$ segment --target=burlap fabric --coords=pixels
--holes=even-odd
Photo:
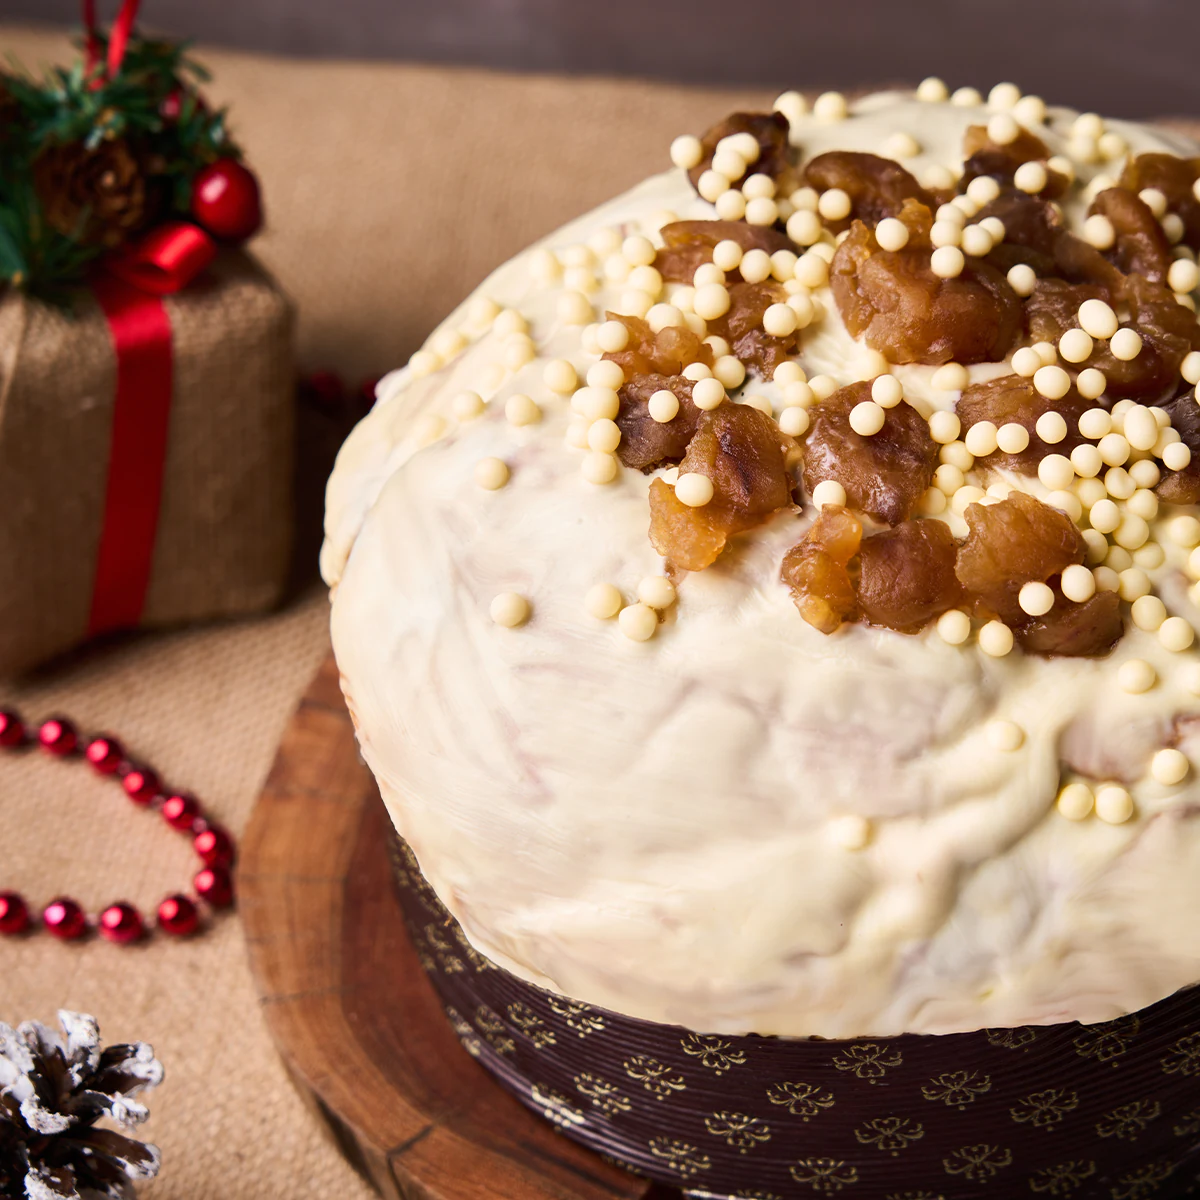
[[[254,248],[298,305],[301,365],[335,367],[355,379],[402,363],[436,321],[490,270],[529,241],[664,165],[666,144],[679,130],[701,128],[736,105],[771,98],[584,79],[514,78],[482,71],[279,61],[199,50],[216,77],[210,95],[232,106],[234,127],[265,184],[269,226]],[[102,944],[63,947],[45,938],[0,943],[0,1019],[49,1018],[63,1004],[96,1012],[106,1037],[150,1039],[167,1065],[166,1083],[151,1096],[153,1116],[145,1131],[165,1150],[164,1173],[142,1193],[151,1200],[365,1200],[369,1195],[291,1089],[258,1013],[236,917],[199,941],[126,950]],[[311,588],[276,616],[244,624],[143,637],[96,649],[34,682],[0,694],[36,714],[59,707],[88,724],[110,725],[173,780],[191,787],[237,832],[243,828],[287,717],[326,648],[326,601]],[[121,894],[147,907],[185,878],[192,864],[184,844],[82,772],[40,760],[0,758],[0,881],[39,897],[61,888],[93,906]],[[63,60],[68,48],[60,38],[0,28],[0,47],[30,64]],[[321,480],[307,479],[309,502]]]
[[[291,307],[272,279],[245,254],[225,253],[185,291],[164,299],[172,330],[173,386],[162,498],[142,625],[164,625],[265,610],[278,602],[285,586],[292,540],[292,460],[294,396]],[[19,672],[85,639],[103,523],[115,395],[116,359],[104,316],[94,299],[82,294],[74,316],[11,292],[0,298],[0,563],[0,674]]]

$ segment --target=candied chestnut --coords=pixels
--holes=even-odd
[[[635,377],[618,390],[620,406],[616,421],[622,435],[616,454],[625,466],[645,471],[666,463],[677,463],[684,455],[697,427],[701,412],[691,400],[693,382],[682,375],[670,376],[653,373]],[[672,392],[680,404],[677,415],[671,421],[659,422],[650,415],[649,398],[660,389]]]
[[[1016,630],[1017,641],[1026,652],[1043,656],[1092,657],[1107,654],[1124,633],[1120,597],[1118,592],[1098,592],[1086,601],[1077,604],[1056,596],[1056,604],[1047,614],[1027,621]]]
[[[988,262],[1005,272],[1018,263],[1030,264],[1040,276],[1055,272],[1055,248],[1062,231],[1062,218],[1057,206],[1044,199],[1013,189],[1004,189],[997,197],[979,210],[975,220],[980,221],[988,217],[997,217],[1005,226],[1005,239],[988,254]]]
[[[858,608],[854,585],[848,566],[858,552],[862,539],[862,527],[857,517],[843,507],[826,506],[814,521],[805,538],[785,554],[780,577],[788,587],[801,616],[811,625],[826,634],[834,633],[843,623],[858,619]]]
[[[853,151],[830,151],[814,157],[803,169],[803,181],[819,191],[839,188],[849,195],[851,202],[850,216],[842,220],[827,222],[834,231],[846,230],[854,219],[873,225],[886,217],[898,216],[906,200],[913,199],[932,209],[936,201],[913,175],[897,162],[869,153]]]
[[[1089,207],[1089,215],[1103,215],[1109,219],[1115,232],[1115,243],[1106,256],[1126,275],[1138,274],[1154,282],[1164,282],[1172,260],[1171,246],[1158,220],[1145,202],[1135,193],[1120,186],[1100,192]]]
[[[860,382],[842,388],[809,410],[811,423],[803,448],[803,471],[805,487],[811,492],[823,480],[836,480],[845,490],[850,506],[892,526],[909,517],[920,495],[930,486],[937,460],[937,446],[932,440],[926,420],[906,402],[887,410],[882,430],[868,438],[853,431],[849,419],[853,407],[871,396],[871,382]]]
[[[1153,188],[1163,193],[1166,198],[1168,212],[1178,213],[1184,223],[1184,243],[1193,249],[1200,249],[1200,202],[1193,189],[1200,172],[1200,158],[1183,158],[1172,154],[1151,152],[1142,154],[1128,160],[1119,182],[1120,186],[1136,193],[1148,188]]]
[[[928,230],[931,215],[926,207],[909,200],[900,216],[915,234],[901,251],[881,251],[870,228],[856,221],[835,254],[830,269],[830,286],[848,330],[893,362],[938,365],[951,361],[970,363],[1002,360],[1014,343],[1020,327],[1021,304],[1002,272],[983,259],[969,259],[966,269],[956,278],[944,279],[933,273],[927,236],[920,236],[922,229]]]
[[[998,451],[977,460],[977,465],[1035,474],[1040,460],[1050,453],[1067,454],[1084,440],[1078,431],[1078,418],[1093,405],[1078,395],[1074,388],[1059,400],[1051,401],[1038,393],[1030,380],[1016,375],[1007,375],[987,382],[971,384],[962,393],[955,410],[960,419],[963,435],[972,425],[987,420],[999,427],[1011,423],[1021,424],[1029,433],[1029,444],[1025,450],[1014,454]],[[1043,441],[1036,433],[1037,419],[1049,412],[1058,412],[1067,423],[1067,434],[1063,440],[1052,445]]]
[[[655,333],[643,318],[609,313],[606,318],[624,323],[630,334],[626,347],[618,352],[605,354],[604,358],[617,362],[622,368],[627,382],[641,376],[653,374],[671,376],[680,375],[688,364],[699,362],[711,368],[714,361],[711,348],[689,329],[683,326],[667,326]]]
[[[969,504],[964,515],[970,532],[960,547],[955,571],[961,583],[984,610],[1014,625],[1022,624],[1027,619],[1017,600],[1020,587],[1028,581],[1044,581],[1085,557],[1085,543],[1073,522],[1063,513],[1022,492],[1013,492],[1005,499],[989,505]]]
[[[700,570],[714,562],[729,536],[760,524],[775,512],[791,503],[791,484],[786,467],[786,455],[795,445],[779,431],[774,422],[752,406],[724,403],[715,410],[702,413],[679,469],[681,473],[695,472],[707,476],[713,482],[714,496],[708,504],[694,509],[682,504],[660,479],[651,484],[651,514],[650,539],[656,550],[675,566],[687,570]]]
[[[663,226],[661,231],[665,244],[656,254],[655,265],[665,280],[691,284],[698,266],[712,261],[713,248],[722,240],[733,240],[745,251],[760,249],[770,255],[781,249],[794,250],[793,243],[785,234],[769,226],[755,226],[739,221],[715,221],[694,220],[674,222]],[[740,279],[735,270],[727,276],[732,280]]]
[[[1056,344],[1064,332],[1079,325],[1078,310],[1087,299],[1111,300],[1111,294],[1101,285],[1088,283],[1069,283],[1061,278],[1038,279],[1031,295],[1024,302],[1026,330],[1033,341],[1046,341]]]
[[[1021,126],[1015,141],[1003,145],[992,141],[985,125],[974,125],[969,127],[964,139],[964,171],[959,185],[963,192],[974,178],[984,176],[993,178],[1003,187],[1012,187],[1016,171],[1022,164],[1032,161],[1046,163],[1050,153],[1044,142],[1030,131]],[[1059,172],[1047,167],[1046,171],[1047,181],[1039,195],[1048,200],[1065,194],[1069,184],[1068,178]]]
[[[759,156],[739,178],[729,181],[737,187],[748,174],[761,173],[777,178],[788,168],[788,136],[789,124],[786,117],[780,112],[764,113],[735,112],[713,126],[701,137],[702,157],[699,163],[687,173],[694,188],[702,174],[710,168],[717,145],[724,138],[743,132],[749,132],[759,144]]]
[[[740,282],[729,285],[730,308],[723,317],[708,322],[707,327],[710,333],[723,337],[729,342],[732,353],[746,366],[755,370],[765,379],[771,379],[777,366],[796,352],[798,337],[796,332],[782,337],[768,334],[763,327],[763,315],[772,304],[785,301],[788,295],[779,284],[766,282],[756,283]]]
[[[948,526],[937,519],[907,521],[862,541],[859,560],[858,604],[867,622],[907,633],[915,633],[930,620],[961,602],[964,590],[955,573],[957,546]]]
[[[1156,490],[1160,498],[1174,504],[1200,504],[1200,404],[1189,387],[1173,400],[1165,402],[1162,406],[1169,414],[1173,428],[1180,434],[1181,440],[1192,450],[1192,460],[1183,471],[1163,471],[1163,476]]]

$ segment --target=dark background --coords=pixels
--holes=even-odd
[[[1120,116],[1189,115],[1200,111],[1200,0],[690,0],[319,0],[145,0],[142,11],[146,27],[211,43],[282,54],[448,62],[553,72],[641,76],[709,86],[722,83],[807,89],[880,85],[940,74],[952,87],[968,83],[985,91],[994,82],[1009,79],[1049,100]],[[63,24],[78,20],[79,0],[0,0],[0,17]],[[118,0],[99,0],[101,15],[112,16]]]

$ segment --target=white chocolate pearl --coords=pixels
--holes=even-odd
[[[1085,566],[1078,564],[1072,564],[1063,570],[1061,578],[1061,590],[1066,598],[1077,603],[1081,603],[1089,599],[1096,593],[1096,581],[1091,571]]]
[[[814,487],[811,498],[814,505],[818,510],[822,509],[827,505],[846,507],[847,497],[844,487],[838,482],[834,480],[825,480],[820,482]]]
[[[1190,515],[1180,515],[1171,520],[1167,527],[1167,535],[1174,544],[1189,549],[1200,545],[1200,520]]]
[[[763,197],[758,197],[747,201],[745,208],[745,219],[748,224],[755,226],[766,226],[773,225],[778,218],[778,207],[774,199]]]
[[[697,407],[707,411],[717,408],[725,400],[725,386],[717,379],[710,378],[699,380],[693,385],[692,400]]]
[[[1118,671],[1118,683],[1122,690],[1131,694],[1141,694],[1147,692],[1155,685],[1157,678],[1154,668],[1147,662],[1141,659],[1130,659],[1123,663]]]
[[[980,176],[970,181],[966,190],[967,197],[978,207],[991,203],[998,197],[1000,190],[998,182],[989,176]]]
[[[1173,786],[1183,781],[1189,773],[1190,764],[1186,756],[1179,749],[1165,748],[1154,753],[1151,762],[1150,773],[1156,782],[1168,786]]]
[[[903,222],[893,217],[887,217],[880,221],[874,230],[876,239],[882,249],[886,251],[900,251],[907,243],[910,237],[908,228]]]
[[[976,88],[963,86],[957,89],[951,94],[950,101],[953,105],[961,107],[974,107],[982,104],[983,98]]]
[[[597,420],[602,418],[615,419],[618,414],[620,403],[618,393],[613,389],[589,385],[576,391],[571,400],[572,409],[591,420]]]
[[[807,432],[810,424],[810,417],[805,408],[798,406],[789,406],[783,410],[779,417],[778,422],[781,431],[791,437],[799,438]]]
[[[819,198],[817,210],[820,216],[827,220],[838,221],[845,219],[851,213],[852,203],[849,194],[840,188],[832,188],[822,193]]]
[[[1039,417],[1035,425],[1035,431],[1040,439],[1048,444],[1058,444],[1066,437],[1068,430],[1066,421],[1060,413],[1052,411],[1043,414]]]
[[[821,374],[812,377],[809,381],[810,388],[818,400],[824,400],[838,390],[839,385],[833,377],[826,374]]]
[[[1054,365],[1057,359],[1057,351],[1054,343],[1047,341],[1041,341],[1033,344],[1031,348],[1038,354],[1042,361],[1043,365]]]
[[[939,220],[934,223],[930,231],[930,240],[935,247],[956,246],[961,246],[963,234],[963,226],[961,221],[945,220]]]
[[[603,353],[619,353],[628,345],[629,333],[628,329],[622,322],[614,320],[608,320],[599,325],[596,331],[596,342]]]
[[[978,634],[978,643],[981,650],[986,654],[992,657],[1003,657],[1010,653],[1013,647],[1014,639],[1012,631],[1008,626],[997,620],[992,620],[982,626]]]
[[[694,382],[703,379],[713,378],[713,371],[703,363],[696,362],[690,364],[684,368],[683,375],[688,379]]]
[[[1016,264],[1007,272],[1007,280],[1010,286],[1018,296],[1025,297],[1032,295],[1036,285],[1037,279],[1036,272],[1026,264]],[[1014,364],[1016,359],[1014,354]]]
[[[883,153],[885,157],[896,159],[906,159],[914,157],[921,152],[920,143],[908,131],[899,131],[889,136],[884,145]]]
[[[728,291],[723,285],[714,283],[697,288],[693,301],[693,308],[697,315],[707,321],[718,319],[729,311],[730,303],[730,296]]]
[[[810,246],[818,242],[822,233],[822,227],[820,219],[815,212],[807,209],[799,209],[790,216],[786,223],[786,230],[789,238],[798,245],[805,246]]]
[[[1123,569],[1119,567],[1119,589],[1122,599],[1132,603],[1149,593],[1151,585],[1146,572],[1142,569],[1126,565]],[[1117,557],[1123,551],[1118,547],[1111,552],[1109,565],[1116,566],[1118,562],[1132,562],[1126,553],[1125,560]]]
[[[607,620],[617,615],[623,604],[623,598],[619,590],[610,583],[599,583],[590,588],[585,597],[584,605],[587,612],[596,619]]]
[[[487,490],[496,490],[503,487],[509,479],[509,468],[501,459],[494,457],[485,457],[477,462],[474,469],[474,481],[478,486]]]
[[[799,380],[793,383],[787,383],[784,388],[783,407],[808,407],[816,402],[816,396],[808,382],[804,380]],[[775,378],[778,379],[778,370]]]
[[[802,367],[795,360],[787,360],[777,365],[772,381],[782,386],[797,382],[806,382],[807,377]]]
[[[992,87],[988,95],[988,104],[991,108],[1011,111],[1021,98],[1020,88],[1013,82],[1001,82]]]
[[[930,262],[933,273],[941,278],[955,278],[961,274],[965,266],[965,259],[961,250],[954,246],[942,246],[933,251]]]
[[[1188,293],[1194,291],[1200,283],[1200,270],[1195,262],[1185,259],[1177,259],[1168,270],[1167,282],[1173,291],[1181,293]]]
[[[456,396],[452,402],[452,413],[458,421],[463,422],[475,419],[482,414],[485,408],[484,402],[478,393],[471,391],[466,391]]]
[[[1065,785],[1060,791],[1056,801],[1057,811],[1064,817],[1073,821],[1081,821],[1091,814],[1094,807],[1095,799],[1092,791],[1086,784],[1076,782]]]
[[[896,407],[903,398],[903,388],[899,380],[889,374],[880,374],[872,381],[871,394],[872,398],[879,407],[886,409]]]
[[[788,119],[790,125],[798,124],[800,120],[808,111],[808,104],[806,98],[799,92],[792,90],[780,94],[773,103],[773,110],[780,112]]]
[[[1123,361],[1130,361],[1136,358],[1142,349],[1142,338],[1134,328],[1125,327],[1117,330],[1110,339],[1109,348],[1114,357]]]
[[[658,627],[659,620],[657,612],[646,604],[638,603],[626,607],[621,610],[618,617],[618,623],[621,633],[631,641],[644,642],[650,640],[654,635]]]
[[[1086,562],[1093,566],[1104,562],[1109,549],[1107,538],[1101,533],[1093,528],[1080,530],[1086,545]],[[1070,595],[1064,586],[1063,591],[1071,599],[1077,599],[1075,595]]]
[[[600,485],[611,483],[617,477],[619,464],[614,454],[593,450],[584,457],[581,466],[581,474],[586,481],[593,484]]]
[[[1092,478],[1098,475],[1103,465],[1103,461],[1097,447],[1089,444],[1083,444],[1072,449],[1070,460],[1075,473],[1082,478]]]
[[[1188,383],[1193,385],[1200,384],[1200,351],[1191,351],[1183,359],[1180,370],[1182,378]]]
[[[1012,752],[1020,748],[1024,744],[1025,734],[1021,727],[1014,722],[1004,719],[993,719],[986,725],[986,734],[989,742],[994,749],[1005,752]]]
[[[603,360],[592,365],[587,371],[586,382],[588,387],[595,388],[617,390],[625,383],[624,369],[619,364],[610,360]]]
[[[685,325],[684,314],[677,306],[665,303],[655,303],[648,311],[645,318],[652,331],[656,333],[667,327],[681,327]]]
[[[1186,469],[1190,465],[1192,454],[1190,447],[1181,442],[1174,442],[1167,445],[1162,452],[1161,457],[1164,464],[1169,470],[1178,471]]]
[[[935,389],[945,391],[961,391],[969,384],[969,375],[966,368],[960,364],[954,363],[948,363],[934,371],[931,377],[931,384]]]
[[[1174,652],[1180,652],[1189,648],[1195,640],[1195,631],[1187,620],[1178,616],[1172,616],[1163,621],[1158,630],[1160,643],[1168,650]]]
[[[1126,789],[1117,785],[1105,785],[1097,791],[1095,799],[1095,810],[1097,817],[1109,824],[1123,824],[1133,816],[1134,808],[1132,797]]]
[[[849,423],[854,432],[862,436],[870,437],[879,432],[883,427],[886,416],[885,410],[872,400],[867,400],[854,406],[849,416]]]
[[[994,452],[997,447],[997,427],[991,421],[980,421],[970,427],[964,436],[964,441],[967,448],[976,458],[984,457]]]
[[[490,603],[489,612],[494,623],[506,627],[515,627],[521,625],[528,619],[530,612],[530,604],[524,596],[513,592],[504,592],[495,596]]]
[[[678,398],[670,390],[661,389],[654,392],[649,399],[648,406],[649,415],[657,422],[664,423],[673,420],[678,413],[680,407]]]
[[[819,119],[832,121],[845,119],[848,113],[848,108],[846,98],[841,92],[829,91],[819,95],[814,102],[812,111],[814,116]]]
[[[1140,597],[1134,601],[1131,607],[1131,614],[1134,624],[1139,628],[1148,632],[1156,632],[1163,623],[1167,615],[1163,601],[1156,596],[1148,594]]]
[[[1157,465],[1152,460],[1146,459],[1134,463],[1129,469],[1129,474],[1138,488],[1153,488],[1160,482],[1161,474]]]
[[[962,610],[952,609],[940,615],[936,623],[936,631],[943,641],[951,645],[962,645],[970,635],[971,629],[971,621],[969,615]]]
[[[576,370],[570,362],[564,359],[556,359],[549,361],[543,371],[543,381],[550,390],[561,395],[569,394],[576,390],[578,381]]]
[[[501,310],[499,305],[489,297],[480,295],[474,298],[470,303],[467,311],[468,319],[473,325],[481,327],[488,327],[495,321]]]
[[[845,850],[853,851],[863,849],[868,843],[871,836],[871,825],[868,819],[858,814],[849,814],[830,820],[827,830],[829,841]]]
[[[983,257],[990,253],[994,246],[994,240],[988,230],[977,224],[967,226],[963,231],[961,245],[964,253],[973,257]]]
[[[1066,361],[1072,363],[1082,363],[1092,354],[1094,346],[1092,337],[1081,328],[1066,330],[1059,341],[1058,348],[1060,356]]]
[[[1022,610],[1032,616],[1040,616],[1050,611],[1054,604],[1055,599],[1053,591],[1048,585],[1042,582],[1033,581],[1023,584],[1018,595],[1018,602]]]
[[[942,463],[954,465],[963,471],[971,469],[974,464],[974,457],[962,441],[955,441],[943,445],[939,452],[939,458]]]
[[[1026,378],[1030,378],[1044,365],[1040,356],[1033,347],[1023,347],[1014,352],[1012,359],[1012,366],[1015,373]]]
[[[1044,498],[1044,502],[1049,506],[1057,509],[1069,516],[1072,521],[1077,522],[1082,518],[1082,505],[1078,497],[1072,492],[1068,490],[1055,490],[1048,493]]]
[[[1160,220],[1166,214],[1167,200],[1166,196],[1160,189],[1150,188],[1140,190],[1138,197],[1149,207],[1156,218]]]
[[[722,384],[725,389],[736,388],[744,382],[746,374],[744,366],[736,356],[727,354],[718,357],[714,365],[713,372],[714,378]]]
[[[1134,449],[1146,451],[1152,449],[1158,438],[1158,425],[1153,413],[1141,406],[1135,406],[1124,414],[1122,429],[1123,435]]]
[[[1149,536],[1149,528],[1145,519],[1135,514],[1127,513],[1123,518],[1113,536],[1113,540],[1121,547],[1127,550],[1136,550],[1145,543]]]
[[[1033,376],[1033,384],[1038,393],[1047,399],[1056,400],[1060,399],[1067,394],[1071,385],[1071,380],[1069,375],[1062,367],[1046,365],[1039,368]]]
[[[940,78],[931,76],[924,79],[919,85],[916,91],[916,96],[918,100],[929,103],[945,102],[948,98],[948,90],[945,84]]]
[[[955,442],[961,430],[961,420],[955,413],[948,411],[936,411],[929,416],[930,437],[937,443],[944,445]]]
[[[616,450],[621,440],[621,431],[614,421],[608,418],[601,418],[592,423],[588,432],[588,445],[591,450],[610,454]]]
[[[995,245],[1002,243],[1006,236],[1006,228],[1002,220],[995,216],[988,216],[981,219],[978,223],[980,228],[987,232]]]
[[[824,257],[814,252],[810,252],[803,255],[798,259],[795,270],[794,278],[806,287],[815,288],[824,286],[828,281],[828,263]]]
[[[1038,476],[1041,482],[1048,488],[1052,490],[1059,490],[1068,487],[1073,479],[1075,472],[1070,459],[1060,454],[1051,454],[1044,457],[1038,465]]]
[[[570,421],[564,440],[569,447],[576,449],[588,449],[587,437],[591,422],[583,417],[575,417]]]
[[[422,349],[414,353],[410,358],[408,364],[411,373],[417,377],[425,377],[432,374],[441,368],[443,362],[440,355],[431,350]]]
[[[781,249],[774,252],[770,255],[773,277],[782,282],[792,281],[796,261],[798,257],[793,251],[786,249]]]
[[[1139,488],[1129,499],[1127,503],[1127,511],[1148,521],[1154,519],[1158,512],[1158,499],[1154,492],[1148,489]]]
[[[1092,574],[1096,582],[1097,591],[1119,592],[1120,587],[1118,573],[1110,567],[1102,565],[1094,567]]]
[[[676,589],[669,579],[662,576],[647,576],[641,580],[638,586],[637,593],[640,602],[655,610],[664,610],[671,607],[676,602],[677,596]]]
[[[675,493],[677,500],[689,507],[696,508],[703,507],[712,501],[714,489],[711,479],[701,473],[688,472],[679,476],[675,486]]]
[[[515,426],[523,426],[536,423],[541,420],[541,409],[529,396],[522,394],[514,394],[505,402],[505,416],[509,423]]]
[[[689,170],[699,164],[703,157],[703,151],[700,139],[692,135],[681,135],[673,140],[670,146],[670,159],[675,166],[684,170]]]
[[[1014,173],[1014,184],[1019,190],[1031,194],[1038,194],[1047,186],[1048,176],[1046,169],[1040,162],[1027,162],[1020,165]]]
[[[786,337],[795,332],[797,325],[797,316],[794,310],[786,303],[776,303],[768,306],[763,315],[763,328],[767,334],[777,337]]]
[[[743,257],[743,250],[737,242],[730,239],[726,239],[717,243],[713,250],[712,264],[724,271],[732,271],[738,267]]]
[[[962,470],[953,464],[943,463],[934,472],[933,485],[948,495],[955,495],[965,485],[965,478]]]
[[[1007,454],[1019,454],[1028,448],[1030,438],[1028,430],[1021,424],[1014,422],[1008,422],[1001,426],[997,432],[997,446],[999,450]]]
[[[1082,232],[1083,240],[1095,248],[1101,250],[1111,249],[1115,241],[1115,230],[1109,218],[1101,214],[1095,214],[1084,221]]]
[[[1076,380],[1076,386],[1081,396],[1087,399],[1096,399],[1103,395],[1106,389],[1107,383],[1105,375],[1096,368],[1085,368],[1078,376]]]
[[[1081,328],[1094,339],[1109,339],[1117,332],[1119,325],[1116,313],[1105,301],[1093,298],[1084,301],[1078,311],[1078,318]]]

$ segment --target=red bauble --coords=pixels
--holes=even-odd
[[[61,757],[71,754],[77,747],[78,737],[74,726],[64,718],[51,718],[41,724],[38,733],[38,740],[43,750],[52,755]]]
[[[191,212],[194,219],[216,238],[234,242],[243,242],[255,234],[262,225],[263,215],[259,185],[253,173],[234,159],[220,159],[198,173],[193,184]]]
[[[199,912],[194,902],[187,895],[175,894],[164,899],[160,904],[157,911],[157,924],[164,932],[177,936],[186,936],[194,933],[199,924]]]
[[[10,710],[0,710],[0,747],[7,748],[19,747],[25,743],[25,727],[18,714]]]
[[[100,915],[98,922],[99,932],[105,939],[118,944],[128,944],[141,938],[145,932],[141,916],[135,907],[125,902],[117,902],[105,908]]]
[[[22,933],[28,928],[30,919],[28,909],[24,899],[16,892],[0,892],[0,934],[9,935]]]
[[[193,796],[183,793],[177,793],[170,796],[164,801],[161,812],[163,817],[172,828],[185,832],[191,830],[200,812],[200,806]]]
[[[115,774],[123,758],[123,750],[120,743],[114,738],[104,735],[91,739],[85,748],[85,757],[98,774],[107,776]]]
[[[193,847],[200,858],[208,866],[230,866],[234,857],[234,844],[228,834],[218,827],[210,827],[196,835],[193,841]]]
[[[226,867],[214,865],[205,868],[195,875],[193,883],[197,894],[213,907],[226,907],[233,903],[233,891],[232,880]]]
[[[161,783],[157,775],[151,768],[135,766],[125,773],[122,780],[122,786],[129,797],[136,803],[143,805],[149,804],[161,790]]]
[[[82,909],[75,901],[65,897],[58,897],[43,909],[42,920],[47,930],[54,936],[64,940],[72,940],[80,937],[86,932],[87,922]]]

